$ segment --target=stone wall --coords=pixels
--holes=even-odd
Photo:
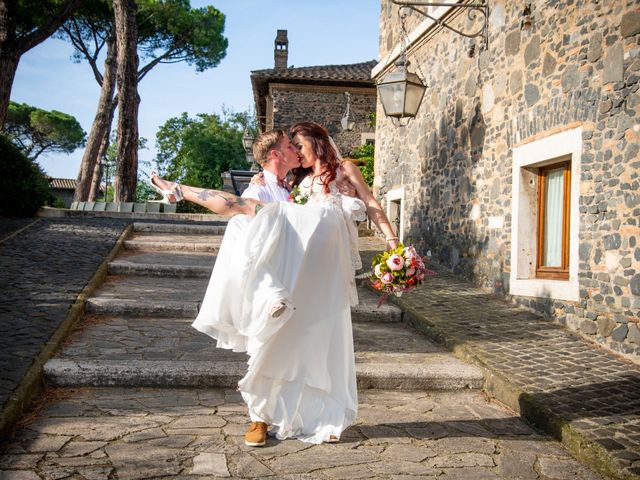
[[[361,144],[362,133],[374,133],[374,127],[371,123],[370,115],[376,112],[376,93],[375,88],[368,89],[343,87],[307,87],[281,84],[276,86],[271,86],[271,96],[273,100],[273,122],[274,128],[283,128],[287,129],[296,122],[305,121],[313,121],[325,126],[334,139],[343,155],[348,155],[351,150]],[[350,121],[354,121],[354,128],[349,131],[343,131],[340,122],[346,110],[346,97],[343,92],[351,93]]]
[[[510,295],[513,149],[570,128],[582,127],[581,169],[573,174],[580,177],[579,230],[570,232],[579,242],[579,301],[537,297],[512,297],[517,301],[636,361],[640,361],[640,228],[640,162],[638,158],[640,127],[640,12],[637,1],[585,1],[561,0],[533,2],[533,30],[520,30],[523,3],[492,0],[489,21],[489,48],[471,58],[467,55],[469,40],[443,29],[430,30],[411,45],[408,57],[414,69],[418,64],[428,87],[417,117],[404,127],[393,126],[378,103],[376,137],[376,194],[382,198],[389,190],[405,187],[405,241],[417,245],[422,251],[431,250],[437,261],[501,295]],[[382,0],[380,31],[380,58],[384,58],[399,40],[400,26],[396,7],[388,0]],[[472,21],[463,13],[452,18],[453,25],[469,31]],[[424,18],[413,12],[406,21],[411,32]]]

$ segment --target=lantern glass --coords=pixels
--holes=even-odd
[[[254,143],[254,137],[251,136],[247,130],[245,130],[245,132],[242,138],[242,140],[243,146],[246,151],[251,151],[253,143]]]
[[[383,108],[387,116],[402,118],[403,117],[415,117],[419,108],[420,104],[426,88],[417,75],[406,70],[401,63],[396,70],[386,75],[377,86]]]

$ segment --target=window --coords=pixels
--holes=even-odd
[[[404,195],[404,186],[390,191],[386,193],[387,207],[387,215],[401,243],[404,239],[404,217],[403,213]]]
[[[537,246],[537,261],[536,276],[540,278],[561,279],[569,279],[569,248],[570,214],[569,210],[570,200],[571,170],[569,160],[561,163],[542,167],[538,171],[538,211]]]
[[[360,142],[361,145],[370,144],[374,144],[375,146],[375,132],[369,132],[367,133],[361,133],[361,137]]]
[[[579,301],[579,215],[580,175],[571,173],[580,171],[582,150],[582,127],[568,129],[540,138],[524,142],[513,148],[510,275],[509,290],[512,295],[574,301]]]

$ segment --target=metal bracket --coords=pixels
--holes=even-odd
[[[482,35],[483,44],[480,49],[484,49],[488,47],[488,23],[489,11],[488,0],[481,0],[475,3],[458,3],[434,2],[415,0],[391,0],[391,2],[401,7],[400,12],[404,8],[408,8],[419,13],[431,20],[439,26],[446,28],[462,36],[469,38],[475,38]],[[468,16],[470,20],[475,20],[478,14],[482,15],[482,28],[476,32],[466,33],[451,26],[442,20],[434,17],[425,10],[418,7],[431,7],[429,6],[440,7],[448,7],[468,9]]]

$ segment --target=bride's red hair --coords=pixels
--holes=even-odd
[[[324,169],[321,178],[325,193],[329,193],[329,185],[337,176],[336,172],[339,165],[339,160],[334,149],[329,140],[329,135],[326,129],[320,125],[314,122],[299,122],[290,127],[290,135],[292,139],[297,135],[305,137],[310,143],[315,154],[322,162]],[[304,178],[312,171],[312,168],[306,168],[301,167],[293,169],[294,179],[294,186],[299,185]]]

